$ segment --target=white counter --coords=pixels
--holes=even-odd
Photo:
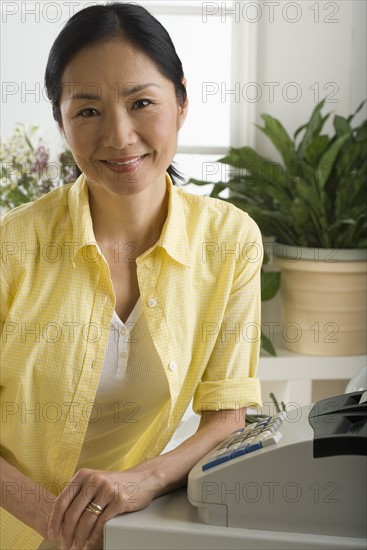
[[[156,499],[148,508],[140,511],[115,517],[105,525],[105,550],[199,550],[203,549],[218,550],[228,549],[253,550],[343,550],[366,549],[366,539],[268,531],[221,527],[203,524],[197,517],[196,509],[187,501],[186,490],[182,489]]]

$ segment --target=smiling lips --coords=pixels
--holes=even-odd
[[[127,157],[119,159],[104,160],[100,161],[107,166],[111,170],[114,172],[122,173],[134,171],[142,162],[146,155],[140,155],[142,156]]]

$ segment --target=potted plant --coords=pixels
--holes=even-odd
[[[282,163],[265,158],[250,147],[232,148],[219,162],[235,167],[226,182],[216,182],[211,196],[218,196],[225,188],[231,192],[226,200],[247,211],[258,224],[263,234],[274,238],[275,263],[282,269],[281,292],[284,324],[287,328],[285,344],[288,349],[299,353],[329,355],[350,355],[366,353],[366,297],[367,159],[366,155],[367,133],[367,121],[352,127],[353,118],[362,109],[364,101],[349,118],[334,115],[332,135],[321,132],[331,113],[322,116],[321,112],[325,102],[325,98],[315,108],[308,122],[297,129],[292,140],[278,119],[265,114],[261,115],[265,125],[259,128],[271,141],[281,156]],[[189,180],[199,185],[206,183],[198,180]]]

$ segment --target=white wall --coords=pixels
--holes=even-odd
[[[366,1],[313,2],[308,0],[295,2],[265,2],[267,9],[263,5],[263,15],[258,28],[258,82],[262,85],[264,93],[257,105],[257,123],[261,123],[260,114],[266,112],[279,119],[292,136],[297,128],[307,121],[317,102],[329,94],[333,95],[323,109],[325,113],[333,111],[343,116],[349,116],[366,97]],[[256,135],[257,146],[265,154],[274,155],[274,150],[260,130]],[[265,87],[264,83],[279,83],[274,89],[274,98],[270,94],[270,84]],[[274,4],[273,22],[271,22],[270,4]],[[366,115],[366,108],[359,118]],[[294,24],[288,21],[295,20]]]

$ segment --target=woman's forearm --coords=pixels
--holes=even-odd
[[[142,470],[151,472],[151,476],[152,482],[155,486],[156,496],[159,496],[172,490],[180,488],[186,484],[188,475],[190,471],[203,456],[221,442],[233,432],[244,425],[246,410],[242,409],[240,410],[223,410],[214,412],[210,411],[203,413],[200,425],[197,432],[173,450],[157,457],[149,460],[133,468],[134,471]]]
[[[1,506],[21,521],[40,533],[42,536],[47,537],[47,531],[48,517],[51,513],[52,509],[53,501],[56,497],[51,492],[47,491],[38,483],[26,476],[0,456]]]

